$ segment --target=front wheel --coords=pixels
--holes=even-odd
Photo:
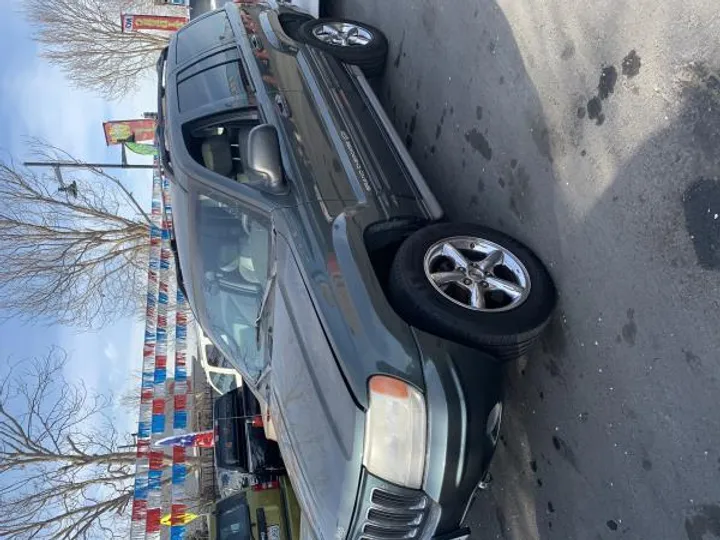
[[[344,62],[359,66],[367,77],[372,77],[380,75],[384,69],[388,48],[388,43],[386,38],[380,30],[364,23],[347,19],[340,19],[326,18],[309,21],[301,25],[297,32],[297,36],[299,40],[329,53]]]
[[[498,231],[477,225],[446,223],[429,226],[411,235],[398,250],[391,269],[389,289],[394,308],[411,325],[444,338],[489,352],[499,360],[511,360],[525,353],[537,339],[550,318],[556,302],[556,291],[549,273],[534,253],[518,241]]]

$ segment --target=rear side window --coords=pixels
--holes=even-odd
[[[193,22],[186,26],[177,33],[177,53],[176,60],[178,64],[182,63],[203,51],[208,50],[216,46],[233,43],[234,37],[230,24],[224,11],[221,11]]]
[[[201,70],[185,70],[179,74],[177,87],[178,101],[178,106],[181,112],[186,112],[211,103],[231,98],[236,98],[238,107],[248,106],[251,102],[248,89],[249,85],[241,70],[240,61],[236,56],[228,52],[221,52],[203,60]]]

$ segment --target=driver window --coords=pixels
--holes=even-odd
[[[251,291],[262,289],[267,278],[268,264],[268,226],[240,209],[216,200],[206,195],[200,195],[200,228],[204,243],[201,247],[207,260],[215,263],[208,269],[228,287],[236,286],[238,290]]]
[[[241,183],[248,183],[247,164],[248,154],[247,150],[249,134],[252,129],[260,123],[255,114],[246,110],[244,115],[230,116],[226,115],[191,125],[184,130],[185,143],[188,151],[195,161],[206,168],[216,173]]]
[[[264,367],[263,351],[258,350],[255,338],[255,320],[268,277],[269,255],[269,222],[251,213],[245,208],[214,193],[207,192],[198,195],[197,205],[198,243],[201,260],[206,315],[212,326],[213,340],[221,348],[221,352],[253,379],[257,377]]]

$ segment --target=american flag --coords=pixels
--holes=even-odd
[[[209,448],[214,446],[214,431],[210,430],[209,431],[197,432],[167,437],[159,440],[154,443],[155,446],[171,446],[194,447],[204,447]]]

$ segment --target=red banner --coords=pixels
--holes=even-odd
[[[151,508],[147,510],[146,533],[159,533],[161,524],[160,522],[162,515],[162,508]]]
[[[180,16],[143,15],[130,14],[121,14],[122,33],[126,33],[138,31],[158,30],[163,31],[174,32],[181,28],[188,20],[186,17]]]
[[[156,415],[159,414],[164,414],[165,410],[165,398],[154,398],[152,402],[152,414]]]
[[[187,410],[187,394],[178,394],[173,396],[174,398],[174,410]]]
[[[121,144],[125,142],[154,141],[156,122],[154,119],[137,119],[135,120],[125,120],[104,122],[103,127],[107,145]]]

